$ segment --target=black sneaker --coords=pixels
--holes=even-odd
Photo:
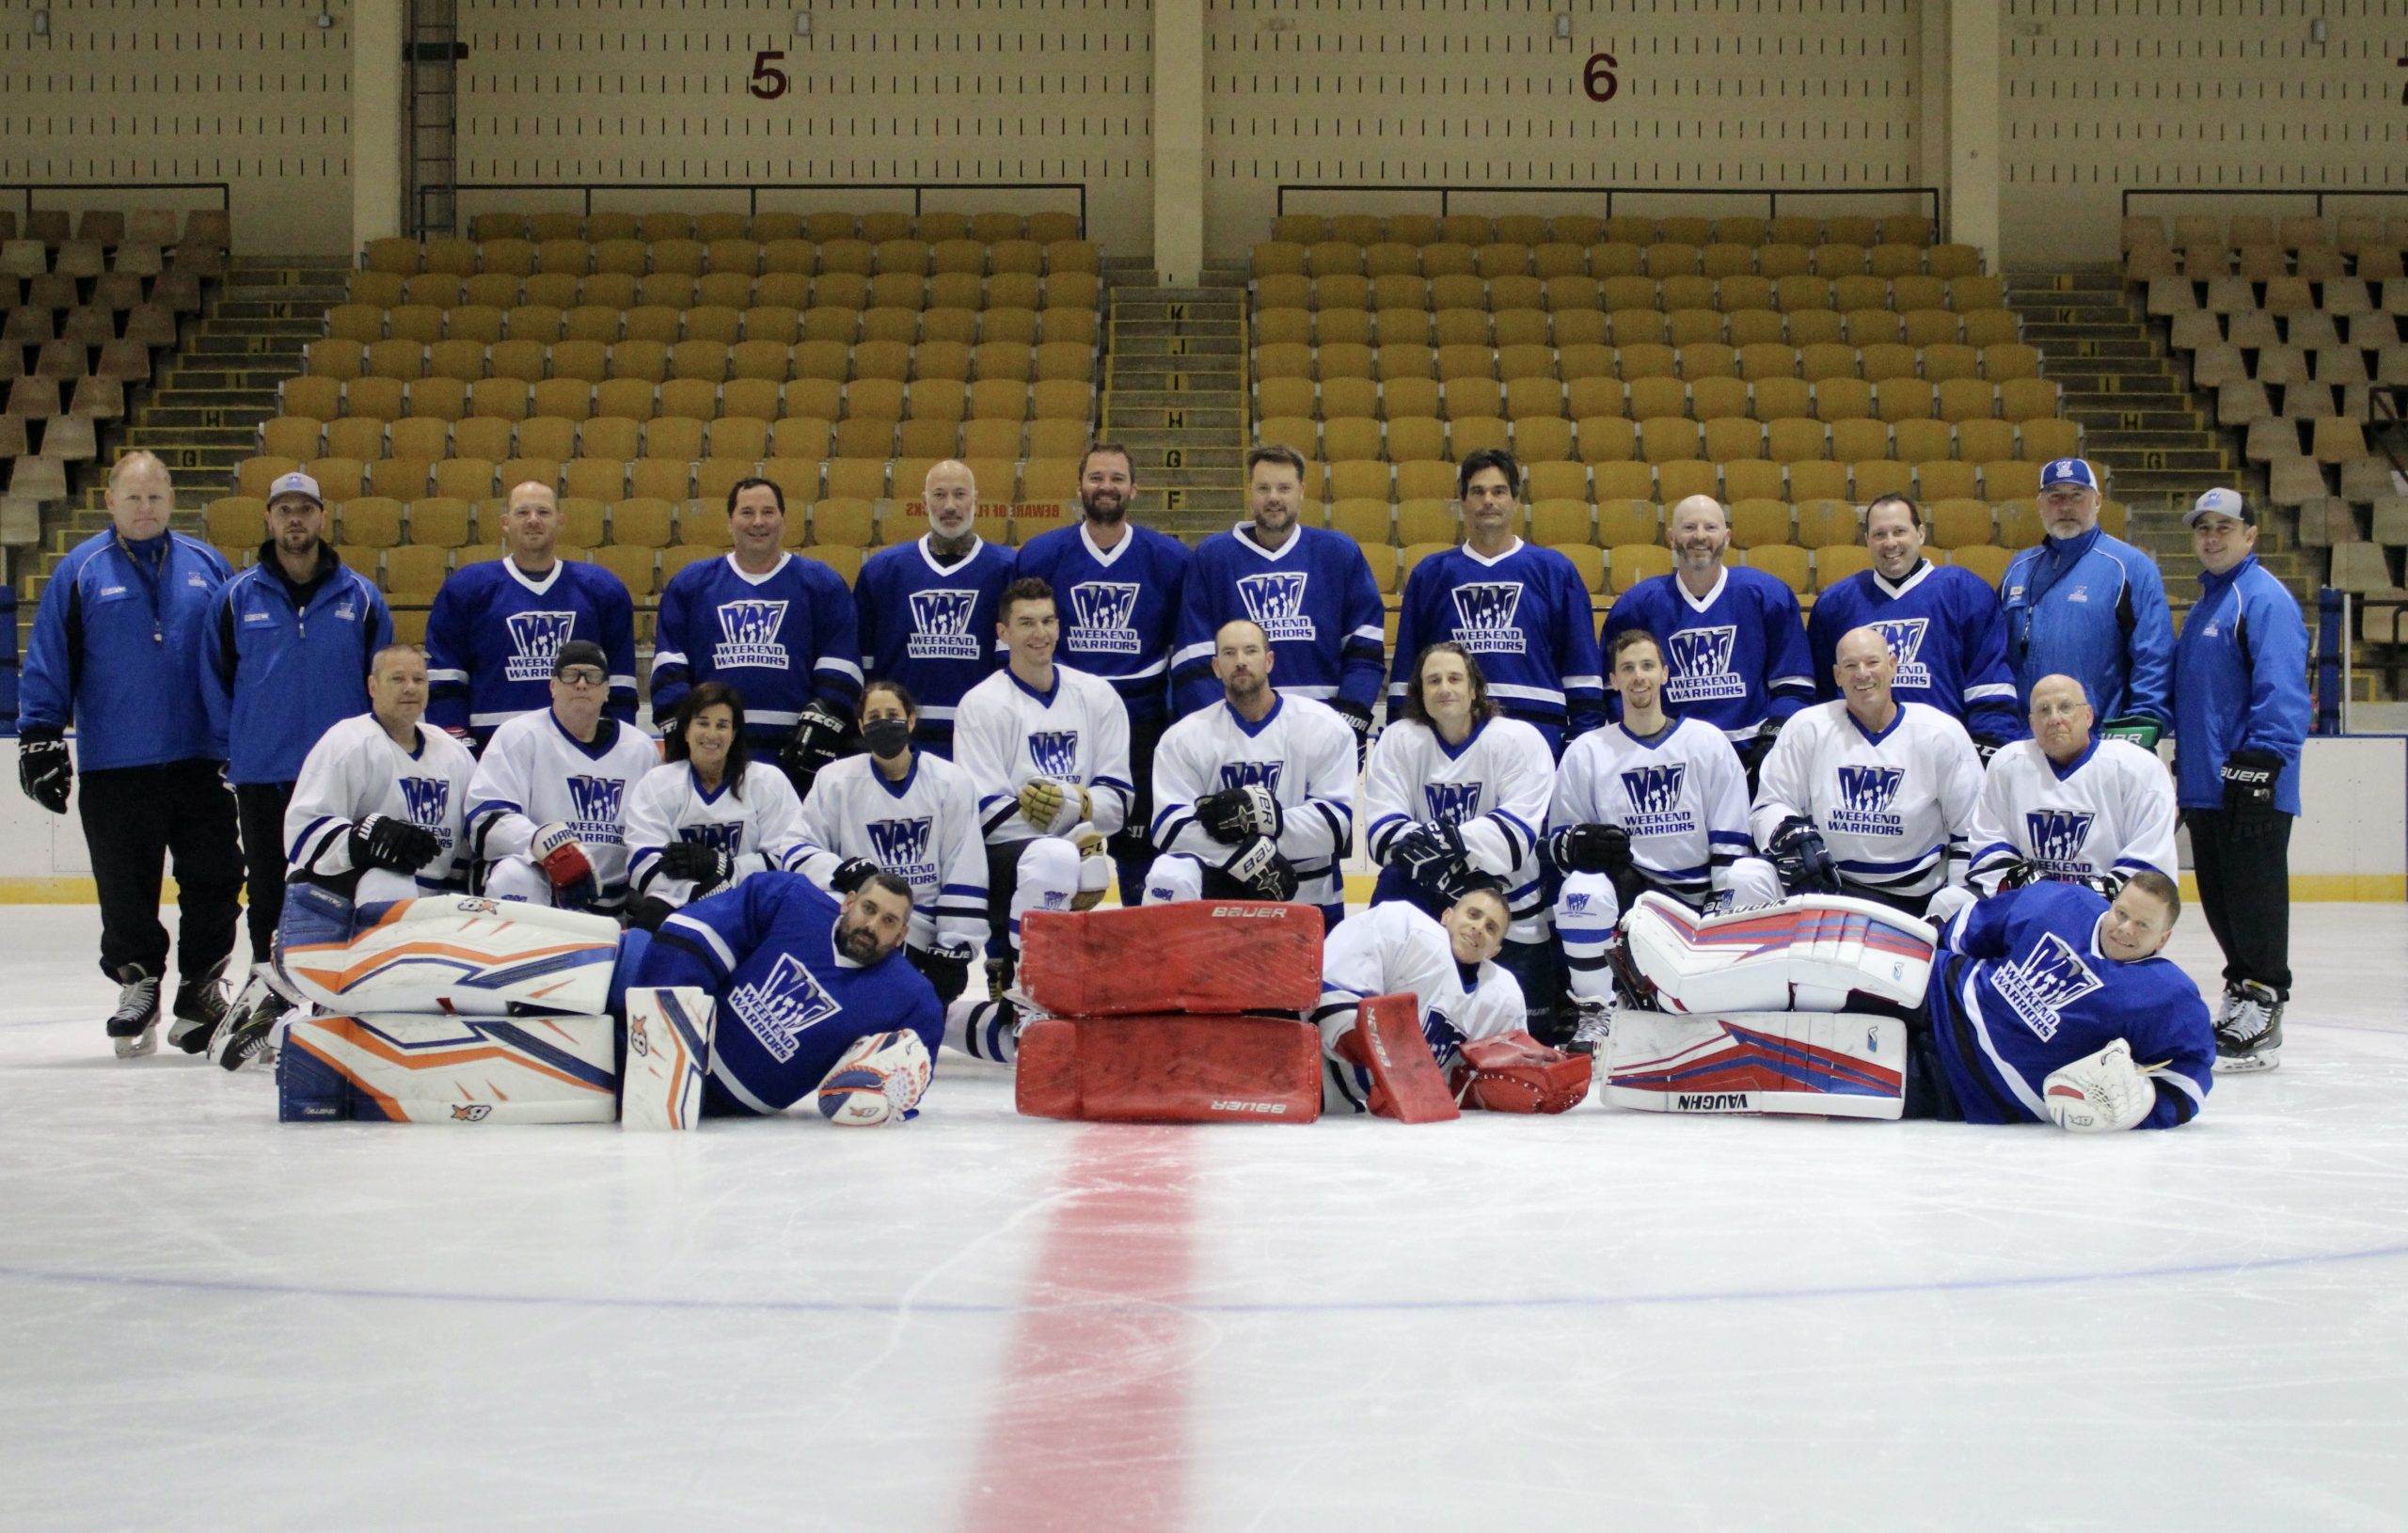
[[[157,1027],[160,1012],[160,979],[141,964],[121,965],[115,975],[122,986],[116,1008],[106,1020],[106,1030],[119,1058],[136,1058],[153,1053],[157,1047]]]
[[[221,983],[227,961],[223,960],[201,977],[184,979],[180,985],[173,1003],[167,1041],[188,1054],[203,1054],[230,1011]]]
[[[2277,1067],[2282,1039],[2282,1015],[2286,1003],[2268,987],[2254,981],[2242,981],[2227,988],[2215,1030],[2216,1052],[2214,1070],[2221,1074],[2268,1071]]]

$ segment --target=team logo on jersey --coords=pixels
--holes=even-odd
[[[1249,617],[1263,630],[1268,640],[1312,640],[1316,636],[1315,624],[1305,609],[1307,577],[1306,571],[1263,573],[1243,577],[1236,584]]]
[[[788,666],[788,650],[778,640],[789,603],[775,599],[742,599],[721,604],[717,612],[721,630],[721,643],[711,652],[714,668],[762,667],[784,669]]]
[[[1666,698],[1676,703],[1741,698],[1747,693],[1746,680],[1732,672],[1732,664],[1736,634],[1735,624],[1677,629],[1670,635],[1671,672],[1664,687]]]
[[[1478,782],[1448,783],[1431,782],[1424,785],[1425,799],[1433,824],[1458,825],[1479,816],[1483,784]]]
[[[2025,816],[2032,861],[2044,872],[2086,874],[2094,871],[2085,854],[2088,836],[2096,818],[2094,814],[2065,810],[2028,810]]]
[[[1910,689],[1928,689],[1932,683],[1929,669],[1920,658],[1920,649],[1926,636],[1928,619],[1918,617],[1877,621],[1870,624],[1885,640],[1895,661],[1894,687]]]
[[[1223,791],[1249,786],[1260,786],[1276,796],[1284,765],[1283,761],[1222,763],[1219,769]]]
[[[573,637],[577,615],[574,611],[522,611],[508,615],[507,625],[515,651],[504,663],[505,679],[514,682],[548,680],[560,647]]]
[[[1993,988],[2030,1030],[2043,1041],[2052,1038],[2063,1022],[2063,1012],[2075,1002],[2100,988],[2103,983],[2064,939],[2047,932],[2022,959],[1991,972]]]
[[[867,830],[879,865],[916,884],[933,881],[936,870],[929,851],[933,824],[932,817],[868,821]]]
[[[906,643],[909,658],[930,660],[979,660],[980,641],[969,631],[978,593],[968,590],[933,589],[911,592],[912,631]]]
[[[1434,1008],[1424,1013],[1422,1019],[1422,1034],[1434,1058],[1444,1067],[1451,1064],[1466,1039],[1466,1035],[1441,1010]]]
[[[1076,730],[1032,732],[1027,737],[1027,746],[1032,762],[1041,776],[1067,781],[1075,780],[1079,735]]]
[[[1141,639],[1133,625],[1133,613],[1140,587],[1133,582],[1089,581],[1069,588],[1075,624],[1064,637],[1065,646],[1072,652],[1134,655],[1141,651]]]
[[[616,844],[623,840],[622,805],[626,785],[622,780],[587,776],[572,776],[563,780],[573,804],[573,814],[568,823],[578,840]]]
[[[447,847],[451,845],[452,833],[446,825],[452,783],[445,780],[405,776],[398,779],[409,820],[414,824],[435,831],[440,843]]]
[[[740,851],[744,826],[742,821],[693,825],[680,828],[678,834],[680,840],[723,851],[733,856]]]
[[[1451,593],[1457,620],[1457,631],[1452,637],[1469,652],[1477,654],[1498,653],[1520,654],[1526,651],[1525,636],[1514,623],[1523,588],[1520,582],[1475,582],[1457,586]]]
[[[1903,819],[1893,812],[1893,804],[1903,782],[1904,767],[1857,765],[1836,767],[1841,800],[1827,815],[1826,829],[1860,834],[1899,834],[1903,830]]]
[[[729,1005],[772,1057],[781,1063],[790,1061],[798,1051],[800,1035],[811,1027],[836,1015],[841,1007],[795,956],[781,954],[768,974],[757,984],[737,986],[728,997]]]
[[[1687,764],[1676,762],[1629,767],[1620,773],[1631,817],[1625,827],[1631,835],[1684,833],[1695,829],[1695,817],[1683,799]]]

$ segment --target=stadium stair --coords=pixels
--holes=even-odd
[[[1243,465],[1246,430],[1245,277],[1242,266],[1208,269],[1203,286],[1172,289],[1128,283],[1111,287],[1101,436],[1129,446],[1139,488],[1132,510],[1145,524],[1191,541],[1227,529],[1244,514]]]

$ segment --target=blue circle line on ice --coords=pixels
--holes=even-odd
[[[1700,1293],[1639,1293],[1436,1300],[1139,1303],[1116,1300],[1031,1306],[1013,1304],[876,1300],[793,1300],[625,1295],[573,1296],[423,1289],[381,1289],[352,1286],[40,1269],[0,1264],[0,1277],[32,1283],[276,1297],[663,1311],[835,1314],[1008,1315],[1088,1309],[1180,1312],[1212,1316],[1367,1314],[1481,1309],[1605,1309],[1687,1304],[1747,1304],[2003,1290],[2250,1273],[2349,1262],[2408,1257],[2408,1242],[2353,1250],[2085,1272],[2035,1274],[1899,1283],[1726,1290]]]

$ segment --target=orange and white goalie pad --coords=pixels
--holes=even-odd
[[[1906,1024],[1896,1019],[1846,1013],[1766,1012],[1689,1017],[1624,1007],[1615,1014],[1606,1051],[1606,1100],[1619,1107],[1664,1113],[1790,1114],[1898,1119],[1903,1110],[1907,1064]]]
[[[325,1016],[294,1021],[277,1056],[279,1116],[284,1121],[361,1120],[447,1124],[610,1122],[617,1113],[613,1019],[608,1017],[471,1018],[415,1016]]]
[[[1704,917],[1653,891],[1641,894],[1621,923],[1624,959],[1653,991],[1641,1001],[1662,1011],[1712,1015],[1769,1011],[1836,1012],[1847,1010],[1852,994],[1907,1007],[1921,1004],[1928,979],[1937,934],[1929,925],[1874,902],[1837,896],[1798,896],[1774,906]]]
[[[1027,1115],[1087,1121],[1311,1123],[1322,1106],[1320,1035],[1307,1023],[1275,1017],[1171,1015],[1094,1018],[1031,1018],[1020,1031],[1015,1082],[1018,1110]]]
[[[1030,911],[1022,923],[1022,952],[1015,982],[1038,1009],[1056,1017],[1096,1017],[1175,1012],[1228,1013],[1257,1010],[1307,1011],[1321,996],[1323,918],[1315,907],[1291,903],[1204,900],[1083,912]]]
[[[451,1012],[484,1016],[504,1016],[515,1008],[590,1015],[604,1013],[621,930],[610,917],[470,896],[428,896],[358,908],[356,925],[342,919],[349,908],[335,900],[319,912],[296,898],[285,906],[289,926],[278,951],[282,971],[296,989],[331,1012],[359,1014]]]
[[[630,988],[626,991],[626,1035],[622,1083],[621,1126],[628,1130],[689,1130],[698,1126],[715,1022],[715,1001],[700,988]]]

